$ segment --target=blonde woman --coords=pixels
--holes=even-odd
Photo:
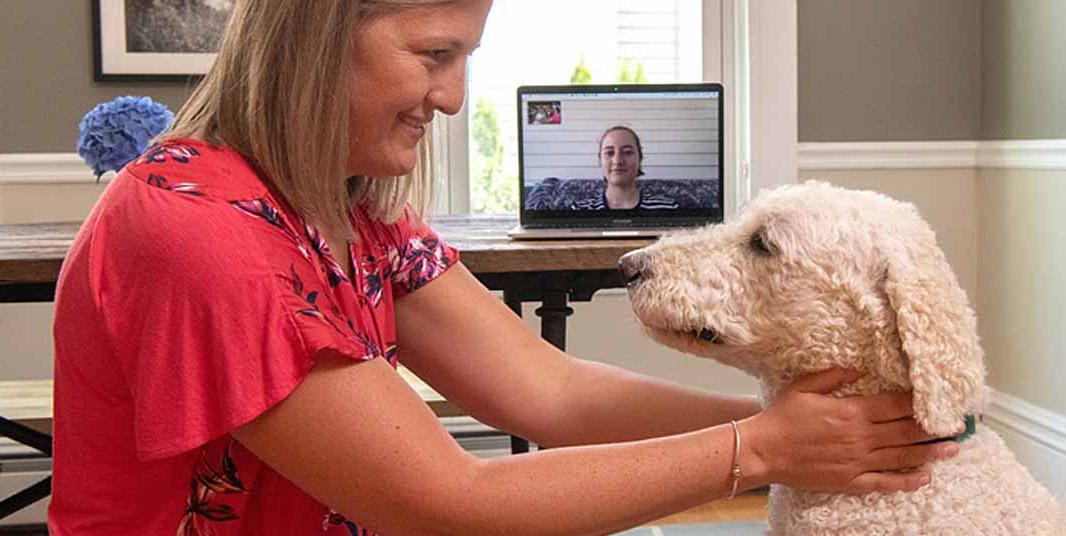
[[[55,485],[48,523],[53,534],[594,534],[623,529],[712,499],[776,481],[803,488],[856,491],[914,489],[926,475],[875,472],[915,467],[946,453],[941,446],[910,444],[925,438],[910,418],[906,395],[840,400],[821,394],[857,376],[838,370],[801,380],[763,412],[751,401],[719,397],[569,357],[540,340],[477,282],[418,215],[431,184],[420,166],[430,145],[429,124],[436,113],[454,114],[463,103],[465,59],[478,46],[490,1],[237,0],[216,64],[180,113],[172,133],[116,177],[85,223],[63,267],[56,305]],[[464,452],[394,369],[398,359],[478,419],[555,449],[485,461]]]

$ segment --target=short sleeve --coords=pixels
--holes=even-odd
[[[152,186],[127,173],[110,186],[121,199],[100,215],[93,235],[91,276],[98,308],[93,314],[101,315],[113,348],[114,365],[124,371],[133,404],[134,440],[140,460],[158,459],[185,452],[214,439],[251,420],[288,396],[310,370],[315,354],[327,348],[358,359],[371,358],[331,316],[317,288],[316,264],[299,253],[307,250],[294,241],[294,234],[283,232],[281,216],[273,213],[273,221],[265,221],[235,203]]]
[[[422,287],[442,274],[459,260],[459,252],[445,241],[424,221],[408,209],[396,223],[386,225],[375,222],[364,222],[365,227],[360,231],[364,236],[371,235],[373,239],[386,247],[389,265],[388,276],[391,283],[394,297],[399,298]]]

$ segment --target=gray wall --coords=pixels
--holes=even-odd
[[[982,33],[983,74],[982,137],[988,139],[1066,138],[1066,60],[1062,57],[1066,46],[1066,3],[1062,0],[983,0]]]
[[[1057,51],[1066,48],[1066,33],[1054,30],[1066,24],[1066,1],[1049,0],[798,0],[799,106],[799,138],[800,142],[1047,138],[1066,138],[1066,70]],[[0,152],[71,152],[80,116],[97,103],[122,94],[150,95],[177,110],[187,91],[183,83],[93,83],[90,1],[34,0],[5,0],[0,34]]]
[[[0,153],[37,152],[72,152],[76,143],[77,127],[82,115],[98,103],[126,94],[147,95],[162,102],[176,112],[186,96],[186,86],[182,83],[93,83],[93,57],[91,3],[87,0],[3,0],[3,13],[0,17]]]
[[[1066,299],[1066,280],[1061,269],[1066,263],[1066,213],[1060,209],[1066,200],[1066,170],[998,169],[982,169],[977,183],[980,245],[978,249],[978,308],[979,330],[986,353],[990,386],[1066,416],[1066,399],[1064,395],[1066,344],[1062,306]]]
[[[974,140],[980,136],[981,92],[981,3],[976,0],[798,0],[799,120],[799,142],[938,140]],[[1026,3],[1030,0],[1017,0],[1013,3]]]
[[[1066,32],[1056,31],[1066,25],[1066,1],[1049,0],[798,0],[799,104],[799,138],[800,142],[1049,138],[1066,138],[1066,72],[1059,51],[1066,48]],[[122,94],[150,95],[177,110],[187,91],[182,83],[93,83],[90,1],[36,0],[5,0],[0,36],[0,152],[71,152],[79,119],[92,105]]]

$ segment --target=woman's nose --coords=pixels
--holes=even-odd
[[[447,115],[455,115],[461,110],[465,97],[465,61],[463,67],[441,78],[430,91],[428,98],[432,107]]]

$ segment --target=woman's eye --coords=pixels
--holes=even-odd
[[[757,255],[764,256],[771,256],[775,253],[772,247],[765,239],[761,231],[752,234],[749,240],[749,246]]]
[[[435,49],[437,50],[432,50],[425,52],[427,56],[434,60],[440,61],[446,57],[449,51],[445,49]]]

